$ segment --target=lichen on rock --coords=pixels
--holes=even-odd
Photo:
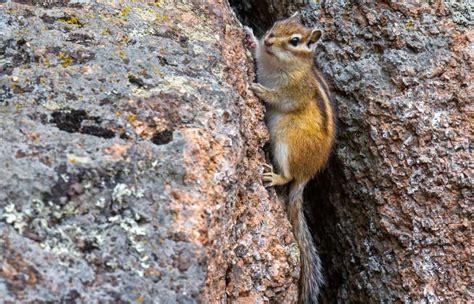
[[[261,148],[267,139],[262,105],[247,89],[252,76],[251,61],[243,47],[241,28],[225,1],[210,4],[163,1],[73,2],[9,1],[0,5],[0,176],[0,264],[0,301],[21,302],[130,302],[147,303],[241,302],[253,298],[266,302],[290,303],[295,300],[298,269],[294,256],[294,244],[282,203],[275,194],[264,189],[259,177],[264,157]]]

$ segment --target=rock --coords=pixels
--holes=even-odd
[[[391,0],[387,3],[327,3],[323,8],[316,4],[306,15],[308,23],[325,29],[325,37],[319,48],[317,62],[332,84],[339,117],[339,133],[334,157],[328,169],[308,191],[307,198],[313,205],[314,223],[328,276],[324,303],[380,302],[428,303],[447,302],[469,302],[473,300],[467,289],[472,276],[468,267],[470,254],[469,203],[472,199],[472,179],[469,174],[471,129],[472,123],[469,113],[473,98],[472,74],[471,70],[473,33],[467,24],[472,24],[472,4],[398,4]]]
[[[333,3],[322,9],[316,9],[311,22],[326,29],[326,37],[318,52],[317,61],[333,85],[339,116],[339,135],[335,156],[326,173],[308,195],[310,201],[314,196],[315,228],[319,236],[329,279],[326,291],[326,302],[353,302],[468,302],[474,300],[465,287],[470,284],[469,255],[470,230],[465,224],[469,222],[468,202],[472,200],[472,181],[469,176],[471,124],[468,112],[473,99],[471,64],[473,34],[466,24],[472,23],[472,4],[397,4],[392,1],[385,4],[367,3],[350,6]],[[316,192],[323,192],[323,188],[332,189],[324,192],[326,199],[317,198]],[[373,15],[374,23],[368,17]]]
[[[473,79],[472,70],[474,34],[472,30],[474,6],[468,1],[433,1],[429,3],[402,1],[302,1],[274,0],[258,1],[258,7],[266,11],[255,14],[253,0],[232,1],[242,20],[250,26],[264,30],[278,18],[292,14],[297,3],[304,4],[303,21],[308,25],[324,29],[323,40],[318,46],[316,61],[331,85],[338,112],[338,136],[334,156],[326,171],[319,175],[307,189],[306,200],[312,208],[312,225],[323,259],[327,280],[322,303],[468,303],[474,300],[469,288],[472,284],[470,264],[471,246],[470,204],[473,200],[471,162]],[[271,7],[289,7],[276,13]]]
[[[120,4],[108,1],[0,1],[0,222],[0,302],[60,302],[267,303],[295,303],[299,273],[298,254],[283,207],[274,190],[266,191],[260,183],[261,165],[265,160],[262,148],[268,137],[262,121],[264,108],[247,88],[254,76],[252,63],[242,45],[243,33],[226,1],[153,2]],[[304,23],[324,29],[316,60],[331,85],[339,119],[339,132],[333,160],[305,191],[316,241],[322,255],[327,278],[322,303],[422,302],[472,302],[470,264],[472,182],[470,149],[472,122],[472,4],[436,1],[432,3],[282,0],[255,1],[230,1],[242,21],[262,34],[276,19],[302,8]]]
[[[261,302],[290,303],[295,301],[299,274],[298,254],[284,210],[284,206],[273,190],[267,191],[260,181],[264,155],[261,148],[268,138],[263,119],[263,106],[247,88],[254,75],[250,58],[243,49],[241,28],[225,1],[177,3],[166,1],[132,2],[120,5],[114,2],[87,4],[83,1],[8,1],[0,6],[0,230],[0,302],[85,302],[190,303],[244,302],[250,299]]]

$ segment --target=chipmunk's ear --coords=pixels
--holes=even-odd
[[[320,39],[322,35],[322,31],[319,29],[316,28],[312,30],[310,37],[310,41],[311,43],[315,43]]]
[[[308,47],[313,48],[315,47],[316,42],[320,39],[322,35],[322,31],[320,29],[314,28],[316,29],[313,29],[310,35],[310,37],[308,43]]]

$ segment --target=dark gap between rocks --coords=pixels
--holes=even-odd
[[[259,37],[265,33],[265,31],[271,27],[276,19],[274,15],[270,11],[270,6],[268,1],[248,0],[229,0],[230,5],[236,14],[241,23],[252,28],[255,34]]]
[[[338,222],[338,216],[335,207],[331,201],[332,197],[339,197],[332,194],[336,193],[343,194],[342,187],[344,183],[342,171],[342,167],[335,156],[333,155],[326,169],[321,172],[307,185],[305,192],[305,205],[307,214],[307,218],[314,234],[316,245],[323,261],[324,274],[326,283],[323,288],[322,299],[322,303],[333,303],[338,291],[344,283],[341,268],[343,264],[341,260],[344,255],[341,251],[344,246],[339,246],[343,241],[338,233],[334,233]],[[274,0],[228,0],[231,6],[241,23],[252,28],[259,38],[268,29],[272,26],[275,21],[285,16],[289,16],[296,8],[289,5],[279,5],[285,7],[285,11],[279,10],[275,6]],[[281,0],[282,4],[286,0]]]
[[[342,204],[344,191],[342,187],[345,183],[342,166],[336,156],[332,155],[327,167],[310,181],[307,186],[304,194],[308,221],[314,237],[323,265],[323,272],[325,279],[325,285],[323,289],[321,303],[334,303],[338,292],[344,284],[343,273],[345,271],[342,267],[345,247],[343,238],[337,229],[340,215],[337,211],[334,201],[338,201]]]

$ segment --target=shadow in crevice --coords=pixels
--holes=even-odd
[[[363,246],[360,237],[369,234],[369,225],[367,221],[366,206],[358,204],[354,205],[353,200],[357,196],[355,193],[350,194],[349,182],[343,169],[343,165],[335,153],[331,158],[326,169],[315,177],[307,186],[305,190],[305,202],[308,214],[307,218],[314,237],[315,242],[321,257],[326,283],[323,289],[321,303],[344,303],[339,299],[348,299],[348,293],[351,293],[352,303],[365,303],[366,299],[370,299],[368,286],[360,286],[357,279],[358,275],[364,271],[364,261],[361,261],[358,255],[353,253],[361,250],[356,246]],[[360,197],[361,202],[366,201]]]
[[[229,0],[229,4],[236,14],[241,23],[252,28],[257,36],[260,37],[278,20],[283,19],[304,8],[311,5],[305,1],[283,0]]]
[[[270,6],[269,0],[257,0],[251,1],[233,0],[229,0],[230,5],[236,14],[241,23],[252,28],[258,37],[262,36],[266,30],[270,28],[276,20],[278,16],[270,12]]]
[[[323,290],[321,303],[335,303],[336,296],[344,283],[341,266],[343,262],[344,253],[342,244],[336,229],[337,224],[339,221],[336,208],[332,202],[333,199],[342,199],[340,196],[344,193],[342,188],[344,177],[343,173],[337,158],[333,155],[330,160],[327,168],[316,176],[307,186],[305,190],[305,206],[307,213],[307,219],[314,237],[314,240],[322,261],[324,271],[325,283]]]

